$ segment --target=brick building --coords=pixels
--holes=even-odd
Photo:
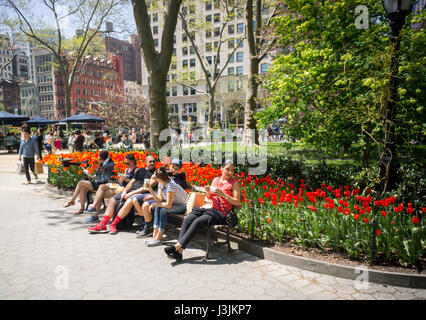
[[[21,107],[20,94],[19,85],[18,81],[6,79],[0,79],[0,102],[4,105],[5,111],[15,114],[21,114]]]
[[[136,81],[141,83],[142,79],[141,70],[141,48],[140,43],[139,36],[133,34],[130,38],[130,42],[113,38],[108,36],[105,36],[104,40],[106,51],[115,54],[121,53],[123,57],[123,79],[126,81]]]
[[[74,77],[74,81],[71,92],[71,115],[79,113],[93,101],[105,101],[105,93],[108,89],[119,93],[123,93],[124,84],[123,77],[123,58],[121,54],[110,54],[105,58],[86,56],[85,65],[81,72]],[[55,77],[55,91],[57,104],[56,115],[59,119],[65,117],[65,90],[61,77]]]

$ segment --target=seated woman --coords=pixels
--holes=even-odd
[[[228,160],[223,164],[221,169],[222,173],[221,177],[216,177],[213,181],[211,187],[206,187],[208,201],[213,207],[209,209],[199,210],[195,210],[185,218],[182,224],[177,244],[174,246],[165,247],[165,252],[169,258],[176,259],[176,261],[181,261],[183,251],[196,234],[202,231],[207,227],[214,225],[226,225],[226,214],[231,210],[233,206],[241,206],[241,189],[237,180],[233,178],[235,168],[232,161]]]
[[[121,182],[118,187],[112,187],[108,183],[100,185],[95,195],[93,205],[83,212],[91,214],[91,217],[86,220],[86,223],[90,223],[99,222],[98,214],[100,210],[102,203],[104,199],[108,199],[123,191],[126,186],[134,176],[137,169],[136,160],[134,153],[130,153],[125,156],[124,163],[127,167],[125,171],[125,175],[121,178]]]
[[[181,214],[186,211],[186,203],[188,199],[188,195],[182,187],[169,177],[169,174],[165,167],[158,168],[153,176],[158,182],[158,194],[155,193],[151,186],[146,187],[153,197],[156,202],[150,205],[155,208],[154,215],[154,220],[153,231],[150,229],[151,223],[146,221],[153,219],[150,217],[145,217],[145,227],[140,237],[143,237],[153,232],[153,239],[145,242],[146,246],[153,246],[158,245],[161,243],[167,222],[168,215],[172,213]]]
[[[94,178],[89,181],[87,180],[82,180],[78,182],[77,186],[73,195],[72,199],[63,205],[63,207],[68,207],[75,204],[75,201],[78,195],[80,195],[80,202],[81,206],[80,210],[74,213],[75,215],[84,213],[84,208],[86,200],[86,196],[88,191],[96,191],[100,185],[104,184],[111,180],[111,174],[112,176],[115,164],[110,157],[109,152],[104,150],[99,153],[99,165]],[[86,175],[91,176],[87,171],[85,171]]]

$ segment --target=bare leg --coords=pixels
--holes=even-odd
[[[124,205],[119,211],[117,215],[119,217],[122,219],[124,219],[128,214],[131,210],[133,206],[133,200],[131,199],[127,199]]]
[[[143,215],[146,223],[147,221],[148,223],[152,221],[152,214],[150,208],[150,204],[148,202],[144,202],[142,206]]]
[[[136,198],[133,198],[132,201],[135,208],[139,216],[143,217],[144,216],[142,208],[142,206],[141,206]]]
[[[112,218],[115,210],[116,204],[117,206],[117,201],[113,198],[112,197],[109,201],[109,202],[104,215],[109,217]]]

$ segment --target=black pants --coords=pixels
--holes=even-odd
[[[31,158],[23,157],[23,161],[25,173],[27,181],[31,181],[30,173],[29,172],[29,167],[34,174],[35,171],[35,162],[34,158]]]
[[[182,246],[185,249],[189,242],[194,238],[196,234],[201,232],[210,226],[215,225],[226,225],[225,215],[214,209],[195,209],[192,213],[185,218],[182,224],[181,229],[179,236],[178,241]]]

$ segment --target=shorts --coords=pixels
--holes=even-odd
[[[134,196],[134,199],[135,197],[140,205],[141,205],[145,202],[149,203],[150,205],[155,202],[157,201],[154,199],[153,198],[146,201],[143,201],[145,197],[150,196],[148,195],[152,195],[149,193],[145,193],[143,194],[139,194]]]

